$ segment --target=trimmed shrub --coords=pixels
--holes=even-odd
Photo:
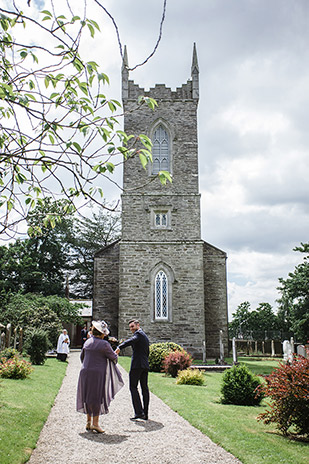
[[[46,357],[46,353],[50,345],[48,339],[47,332],[41,329],[29,332],[28,332],[26,341],[25,345],[25,349],[30,358],[32,364],[39,365],[44,364]]]
[[[223,375],[221,389],[222,396],[221,402],[226,404],[245,405],[251,406],[260,404],[261,401],[264,395],[260,389],[261,385],[260,379],[251,372],[244,363],[226,370]]]
[[[6,348],[0,352],[0,356],[1,356],[0,362],[2,362],[5,360],[7,360],[19,355],[18,351],[16,349],[12,348]]]
[[[202,372],[198,369],[191,369],[190,368],[183,370],[179,371],[177,376],[176,383],[177,384],[195,385],[200,386],[204,385],[205,381],[205,378]]]
[[[8,359],[2,358],[0,365],[0,375],[2,378],[21,379],[28,377],[33,370],[31,363],[25,360],[18,356],[13,357]]]
[[[162,364],[166,356],[171,352],[177,351],[181,351],[184,349],[175,343],[171,342],[163,342],[161,343],[155,343],[150,345],[149,354],[149,361],[150,371],[155,372],[162,372]]]
[[[301,357],[295,359],[291,364],[280,364],[271,374],[266,377],[266,385],[261,387],[265,395],[272,399],[272,403],[268,405],[270,409],[259,415],[257,419],[264,422],[266,424],[275,423],[277,428],[284,434],[288,434],[289,429],[293,427],[296,433],[305,436],[309,436],[309,359]]]
[[[162,368],[165,373],[170,375],[175,378],[177,376],[178,372],[188,368],[192,363],[192,358],[187,352],[183,350],[184,351],[178,351],[172,352],[167,355],[163,361]]]

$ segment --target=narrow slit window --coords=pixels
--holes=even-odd
[[[162,125],[159,125],[157,129],[155,130],[152,142],[153,142],[152,154],[153,160],[153,165],[152,174],[158,174],[161,170],[169,171],[169,138],[167,132]]]
[[[168,281],[167,276],[163,270],[160,270],[157,274],[155,278],[155,319],[165,320],[168,319]]]

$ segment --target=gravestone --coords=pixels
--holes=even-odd
[[[285,362],[292,362],[293,360],[293,355],[291,343],[287,340],[284,340],[283,343],[283,357]]]
[[[299,345],[297,348],[297,354],[298,356],[302,356],[306,358],[306,350],[304,345]]]

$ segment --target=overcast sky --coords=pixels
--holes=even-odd
[[[203,239],[227,252],[229,313],[233,313],[241,302],[248,300],[253,310],[262,302],[268,302],[276,308],[278,278],[287,276],[302,259],[301,254],[292,251],[293,247],[309,240],[309,129],[309,0],[190,0],[167,0],[167,7],[161,42],[155,55],[146,65],[130,73],[130,78],[146,89],[158,83],[163,83],[174,89],[186,82],[190,75],[193,43],[196,41],[200,73],[200,96],[198,117],[200,182]],[[143,61],[153,48],[158,36],[163,4],[163,0],[101,0],[113,16],[118,26],[122,43],[127,45],[130,67]],[[121,59],[113,24],[103,11],[97,8],[87,15],[99,22],[102,32],[87,50],[89,57],[95,59],[109,76],[112,82],[109,93],[120,100],[120,75]],[[37,4],[44,5],[43,0],[37,0]]]

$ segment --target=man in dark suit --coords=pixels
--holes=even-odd
[[[118,355],[120,351],[128,346],[132,346],[133,351],[129,376],[130,384],[130,389],[135,416],[131,420],[141,419],[148,420],[149,397],[148,380],[149,364],[148,360],[149,354],[149,340],[147,336],[140,327],[140,324],[138,320],[134,319],[134,320],[129,321],[129,328],[133,335],[133,336],[119,345],[115,351]],[[140,396],[138,390],[138,382],[140,382],[143,400],[143,407],[142,405]]]
[[[84,325],[83,329],[81,331],[81,340],[82,348],[84,344],[87,339],[87,333],[88,333],[87,329],[87,325]]]

